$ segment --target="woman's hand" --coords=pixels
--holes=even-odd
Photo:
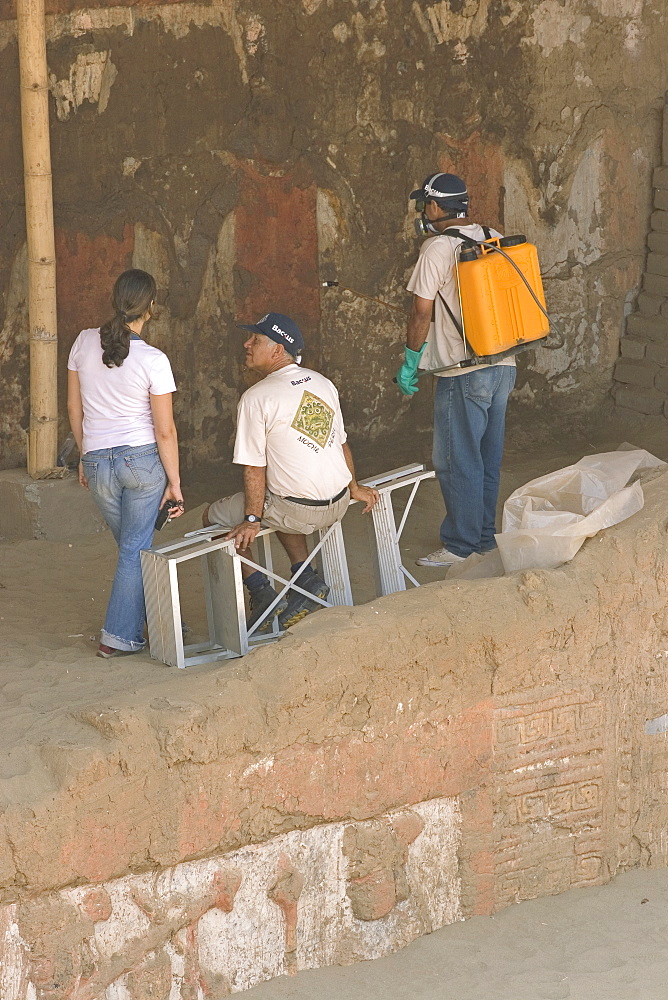
[[[184,512],[184,501],[180,486],[175,486],[168,483],[163,495],[160,505],[161,510],[167,500],[173,500],[179,505],[171,508],[169,515],[170,520],[180,517]]]
[[[78,480],[81,486],[87,489],[89,488],[87,479],[85,475],[82,461],[80,461],[78,467]]]

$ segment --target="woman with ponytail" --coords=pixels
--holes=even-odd
[[[122,273],[114,285],[112,300],[114,316],[100,328],[81,331],[73,346],[68,360],[68,409],[71,427],[80,453],[79,482],[90,490],[118,545],[119,556],[97,655],[105,658],[138,652],[144,649],[145,606],[139,551],[151,546],[157,512],[169,499],[175,503],[170,516],[177,517],[184,511],[180,485],[177,435],[172,412],[172,393],[176,389],[169,360],[164,353],[148,345],[141,336],[145,324],[151,319],[156,293],[155,279],[143,270],[133,269]]]

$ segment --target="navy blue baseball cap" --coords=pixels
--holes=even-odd
[[[427,177],[421,187],[410,193],[410,200],[434,200],[445,208],[451,208],[455,211],[467,211],[469,202],[468,192],[465,182],[456,175],[448,173],[436,173]]]
[[[304,348],[304,338],[297,324],[289,317],[281,313],[270,312],[253,325],[237,324],[241,328],[257,332],[280,344],[294,357],[300,356]]]

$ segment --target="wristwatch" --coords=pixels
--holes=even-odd
[[[244,517],[244,521],[250,523],[255,524],[261,522],[261,517],[253,514],[246,514]]]

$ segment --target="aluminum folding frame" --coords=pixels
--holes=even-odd
[[[420,585],[412,574],[403,566],[399,542],[409,513],[421,482],[435,477],[435,471],[427,471],[424,465],[415,463],[392,471],[380,476],[367,479],[361,481],[364,485],[376,487],[381,497],[371,512],[373,537],[371,548],[373,555],[375,576],[377,593],[381,596],[405,590],[407,578],[415,587]],[[396,524],[392,501],[392,494],[396,489],[411,486],[411,492],[404,508],[398,529]]]
[[[141,556],[151,657],[180,668],[195,664],[245,655],[252,647],[274,640],[282,634],[275,617],[270,631],[257,635],[259,628],[289,589],[296,590],[322,606],[352,606],[353,602],[341,522],[337,522],[329,528],[318,532],[318,542],[310,554],[308,562],[318,555],[323,576],[330,588],[328,600],[320,599],[299,587],[300,571],[288,580],[274,572],[271,548],[272,529],[262,529],[257,536],[262,548],[263,565],[238,554],[232,541],[224,541],[221,526],[210,526],[142,552]],[[416,587],[419,583],[402,564],[399,542],[420,482],[435,476],[421,464],[413,464],[361,481],[363,485],[375,487],[381,495],[371,514],[372,549],[377,592],[383,595],[405,590],[407,578]],[[201,643],[184,645],[181,621],[178,568],[181,563],[197,558],[201,560],[209,638]],[[277,584],[277,598],[251,630],[247,630],[241,563],[261,571]],[[412,489],[397,528],[392,503],[392,492],[409,485]]]
[[[245,655],[251,647],[277,638],[281,633],[275,618],[270,632],[258,635],[257,630],[289,589],[296,590],[323,607],[353,604],[341,523],[337,522],[329,528],[318,532],[318,542],[310,554],[309,561],[319,554],[324,577],[330,588],[328,600],[318,598],[299,587],[299,577],[304,567],[288,580],[274,572],[270,540],[274,529],[264,529],[257,534],[263,549],[264,566],[238,554],[233,543],[221,537],[222,527],[213,526],[190,533],[183,538],[143,551],[141,556],[151,657],[180,668],[199,663]],[[177,565],[195,558],[201,559],[209,636],[206,642],[185,646],[183,639]],[[281,586],[276,599],[251,629],[247,630],[241,564],[260,570]]]

